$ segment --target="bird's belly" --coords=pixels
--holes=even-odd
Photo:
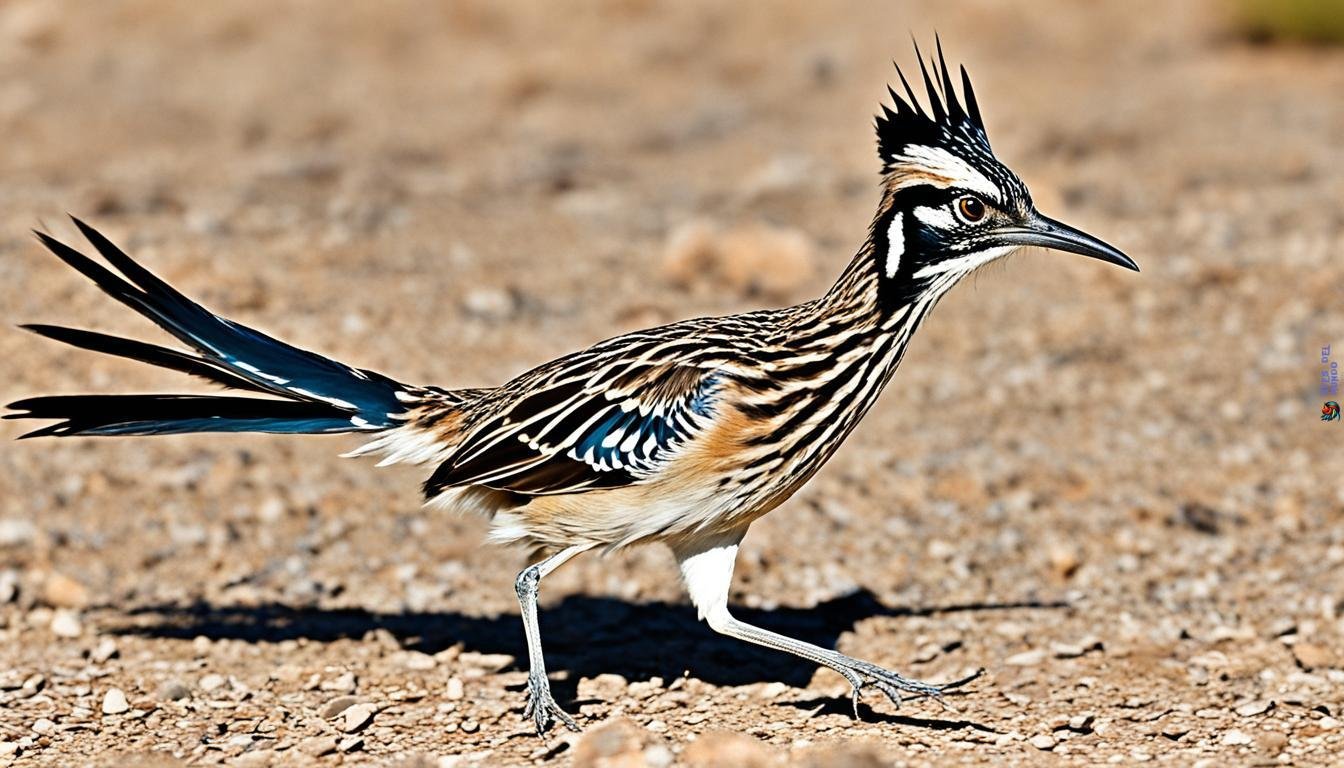
[[[525,504],[495,513],[490,538],[501,541],[526,541],[535,545],[558,547],[580,544],[593,544],[615,548],[639,542],[671,539],[728,528],[741,523],[742,500],[719,489],[717,481],[697,487],[668,488],[663,482],[570,494],[534,497]]]

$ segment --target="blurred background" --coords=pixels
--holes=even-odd
[[[66,210],[89,220],[162,276],[215,311],[334,357],[414,383],[481,387],[618,332],[692,316],[799,302],[824,291],[862,241],[879,194],[872,121],[897,62],[914,67],[910,34],[969,68],[997,154],[1029,184],[1041,209],[1118,245],[1142,265],[1141,275],[1056,253],[1025,253],[958,286],[924,326],[883,399],[822,474],[747,536],[732,596],[746,617],[925,679],[944,680],[983,665],[989,672],[951,711],[917,703],[851,720],[845,682],[796,660],[714,637],[685,605],[669,553],[655,547],[578,560],[547,579],[542,620],[558,694],[589,732],[535,740],[520,720],[523,642],[512,585],[525,553],[482,545],[485,523],[420,508],[420,470],[336,459],[358,439],[255,436],[12,442],[21,425],[0,426],[0,754],[55,765],[86,759],[188,762],[444,765],[853,765],[1056,761],[1325,762],[1342,747],[1344,492],[1339,476],[1344,425],[1320,421],[1322,346],[1344,358],[1344,98],[1344,12],[1339,1],[743,3],[588,0],[579,3],[25,2],[0,3],[0,298],[5,324],[48,321],[160,340],[146,324],[38,248],[27,231],[38,226],[76,243]],[[61,347],[13,329],[0,332],[1,399],[63,392],[202,391],[172,374]],[[346,715],[356,701],[378,708],[370,723]]]

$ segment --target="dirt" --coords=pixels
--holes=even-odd
[[[824,290],[862,240],[878,194],[871,117],[914,33],[969,66],[997,153],[1024,176],[1042,209],[1118,244],[1143,266],[1139,275],[1064,254],[1026,253],[959,286],[926,323],[882,400],[823,473],[747,535],[731,597],[745,618],[935,682],[987,669],[951,706],[866,698],[855,721],[842,679],[796,660],[715,636],[687,606],[668,552],[654,547],[580,558],[546,579],[541,620],[558,697],[587,730],[538,738],[520,718],[525,651],[511,582],[527,553],[483,545],[485,523],[421,508],[418,471],[336,458],[357,439],[224,436],[12,442],[21,425],[0,426],[0,760],[22,765],[577,765],[1332,764],[1344,748],[1344,504],[1339,457],[1344,425],[1320,421],[1321,346],[1343,355],[1344,49],[1251,45],[1233,35],[1217,4],[931,3],[905,5],[614,1],[572,4],[8,2],[0,10],[0,304],[5,322],[55,322],[160,340],[149,327],[43,252],[26,233],[36,225],[73,240],[65,210],[87,218],[176,285],[211,308],[300,345],[413,382],[480,387],[619,331],[685,317],[802,300]],[[15,330],[0,333],[3,401],[42,393],[201,390],[171,373],[69,350]],[[677,255],[691,226],[713,234],[726,279],[696,279]],[[788,244],[790,273],[752,281],[764,238]],[[735,264],[733,241],[755,261]]]

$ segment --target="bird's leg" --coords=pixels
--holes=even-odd
[[[529,656],[529,672],[523,717],[534,721],[539,735],[543,734],[554,720],[558,720],[571,730],[576,732],[580,730],[574,719],[556,703],[551,693],[545,667],[538,620],[537,599],[541,579],[574,556],[588,549],[592,545],[574,545],[529,566],[519,573],[515,583],[516,592],[519,600]]]
[[[850,683],[856,718],[860,692],[867,684],[879,690],[898,706],[906,698],[932,698],[942,703],[944,691],[964,685],[981,673],[943,685],[934,685],[911,679],[873,664],[737,620],[728,610],[728,593],[738,544],[744,532],[738,532],[729,536],[676,549],[676,555],[689,593],[701,616],[716,632],[795,655],[836,671]]]

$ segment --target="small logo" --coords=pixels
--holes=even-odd
[[[1338,421],[1341,417],[1341,413],[1340,404],[1336,401],[1331,400],[1325,402],[1322,408],[1320,417],[1322,421]]]

